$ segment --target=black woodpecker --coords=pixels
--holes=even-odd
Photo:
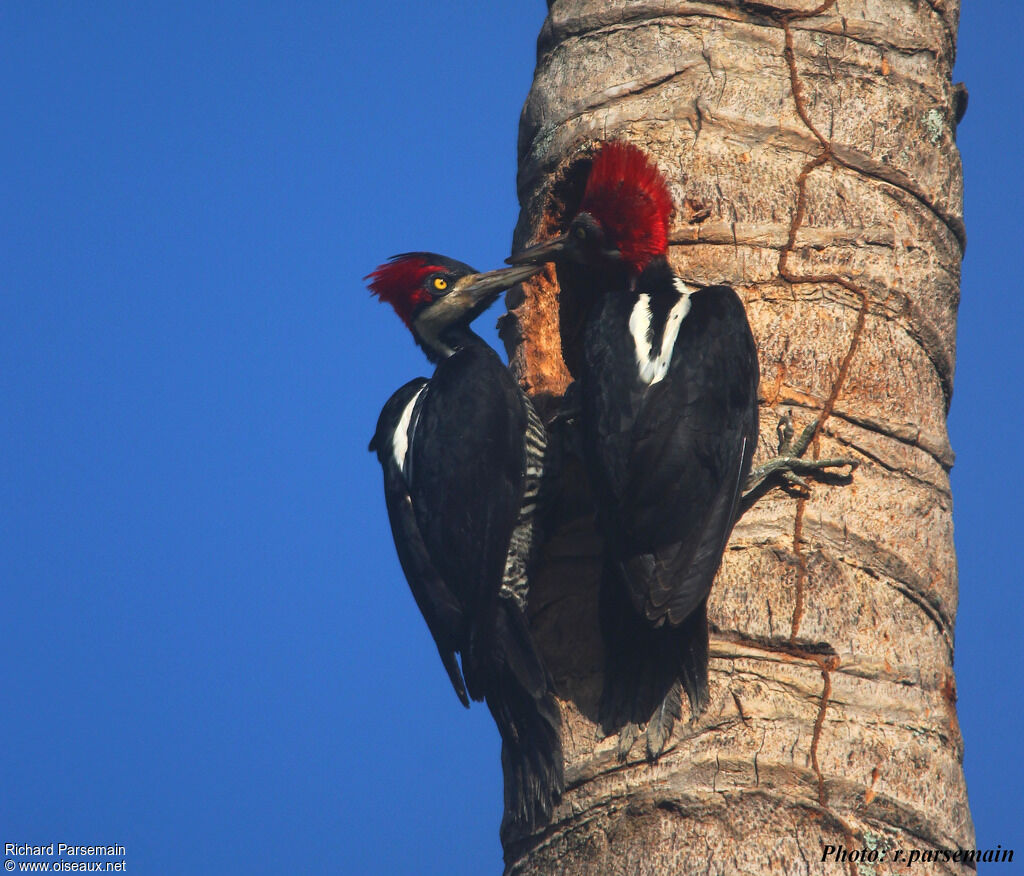
[[[620,755],[624,758],[640,726],[646,723],[646,753],[653,760],[662,752],[681,709],[680,685],[687,695],[695,719],[709,703],[707,599],[732,528],[757,441],[759,368],[756,347],[741,299],[730,286],[692,286],[675,274],[668,260],[668,232],[672,203],[666,181],[644,151],[620,141],[601,145],[593,158],[580,206],[565,235],[522,252],[508,260],[520,266],[554,261],[560,288],[561,329],[565,359],[575,378],[583,453],[598,505],[598,518],[605,546],[605,571],[601,589],[601,614],[607,654],[600,716],[607,732],[620,728]]]
[[[436,368],[431,379],[417,378],[402,386],[383,407],[371,445],[383,468],[386,503],[398,557],[414,597],[436,643],[444,667],[461,702],[485,699],[501,735],[507,818],[515,829],[527,832],[548,821],[564,787],[559,712],[548,673],[534,645],[525,614],[529,571],[536,544],[538,505],[546,443],[546,432],[532,405],[497,354],[469,328],[471,321],[494,302],[501,291],[535,274],[539,268],[518,267],[480,274],[465,264],[430,252],[397,255],[368,276],[371,292],[392,305]]]

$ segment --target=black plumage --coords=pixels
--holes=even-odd
[[[708,698],[706,602],[736,515],[741,487],[749,472],[758,432],[757,389],[759,375],[756,351],[741,301],[731,288],[717,285],[688,291],[689,303],[662,377],[651,382],[641,374],[630,320],[642,295],[649,299],[651,347],[660,350],[667,315],[681,300],[680,288],[665,259],[657,258],[642,272],[633,289],[603,295],[586,323],[581,380],[583,444],[597,495],[607,562],[602,611],[609,654],[602,714],[607,724],[624,719],[637,724],[650,720],[649,748],[657,754],[669,732],[678,713],[678,693],[670,690],[678,678],[687,694],[693,715],[703,710]]]
[[[680,688],[686,692],[694,717],[708,704],[708,596],[736,516],[740,492],[749,471],[758,435],[758,359],[744,307],[734,290],[725,286],[690,287],[674,274],[667,257],[672,200],[666,181],[645,152],[630,144],[611,141],[596,150],[579,207],[565,235],[515,255],[512,264],[556,263],[560,292],[560,326],[565,359],[578,384],[580,442],[596,500],[605,556],[600,601],[606,655],[601,720],[607,730],[620,727],[620,753],[624,755],[642,723],[647,723],[648,756],[660,755],[681,712]]]
[[[560,718],[549,675],[534,645],[525,614],[526,576],[537,544],[533,532],[545,443],[543,429],[530,404],[497,354],[467,327],[479,307],[467,307],[463,320],[446,324],[432,344],[417,331],[425,303],[410,313],[410,326],[437,366],[430,381],[418,377],[398,390],[383,408],[371,445],[383,468],[387,508],[398,555],[410,588],[430,630],[452,684],[462,703],[485,699],[501,734],[507,813],[515,826],[528,830],[547,820],[563,789]],[[446,289],[461,290],[460,275],[475,276],[457,262],[446,282]],[[441,266],[439,256],[427,260]]]

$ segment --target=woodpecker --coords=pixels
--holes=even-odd
[[[432,379],[417,378],[403,385],[383,407],[369,450],[375,451],[383,468],[386,504],[398,557],[415,599],[433,637],[450,681],[462,704],[485,699],[501,735],[507,817],[514,828],[528,832],[547,821],[564,788],[559,712],[550,677],[533,642],[526,618],[528,576],[537,541],[538,514],[546,441],[545,427],[497,353],[469,328],[471,321],[493,303],[501,291],[535,274],[540,268],[518,266],[480,274],[464,263],[423,251],[396,256],[367,276],[372,293],[393,306],[435,368]]]
[[[605,571],[601,587],[601,614],[607,654],[600,717],[607,731],[620,727],[619,753],[624,759],[641,725],[647,724],[646,754],[653,760],[662,752],[681,709],[680,684],[687,694],[693,719],[708,703],[708,650],[707,599],[734,522],[758,437],[758,355],[743,305],[735,290],[724,285],[694,286],[675,274],[668,261],[668,232],[673,203],[664,177],[644,152],[632,145],[613,140],[600,146],[593,159],[578,212],[563,235],[508,259],[518,266],[555,261],[560,290],[560,325],[565,359],[576,380],[582,450],[598,504],[598,518],[605,546]]]

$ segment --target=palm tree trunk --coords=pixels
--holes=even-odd
[[[518,247],[563,228],[580,184],[577,160],[594,140],[625,138],[648,149],[670,181],[675,202],[670,259],[688,283],[731,283],[745,300],[761,357],[762,435],[755,465],[777,451],[776,423],[789,411],[798,429],[821,417],[812,452],[862,460],[851,486],[816,484],[803,497],[775,489],[738,522],[711,595],[711,706],[697,722],[679,724],[661,761],[649,766],[638,743],[623,765],[615,757],[615,739],[601,739],[595,721],[602,658],[595,599],[599,550],[591,519],[578,517],[549,544],[530,599],[534,626],[561,695],[568,790],[550,828],[534,837],[504,837],[508,872],[517,874],[902,873],[910,851],[973,849],[952,665],[957,586],[948,473],[954,459],[945,428],[953,377],[960,263],[964,245],[961,166],[954,139],[957,95],[951,81],[959,0],[626,0],[555,0],[539,38],[537,69],[520,127]],[[557,284],[550,270],[511,302],[502,332],[521,380],[549,416],[569,381],[559,350]],[[878,856],[876,863],[821,859],[827,845]],[[963,872],[966,866],[941,855],[928,872]]]

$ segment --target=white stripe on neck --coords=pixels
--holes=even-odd
[[[400,417],[392,437],[393,455],[396,463],[402,471],[403,475],[407,473],[406,461],[411,437],[409,431],[412,416],[417,400],[428,384],[424,384],[414,395],[407,404]]]
[[[674,286],[680,297],[670,310],[662,334],[660,346],[656,356],[652,348],[650,333],[652,318],[649,295],[645,293],[640,294],[630,316],[628,326],[634,342],[639,377],[650,386],[662,380],[667,373],[682,321],[689,312],[691,294],[694,290],[688,287],[678,278],[674,278]]]

